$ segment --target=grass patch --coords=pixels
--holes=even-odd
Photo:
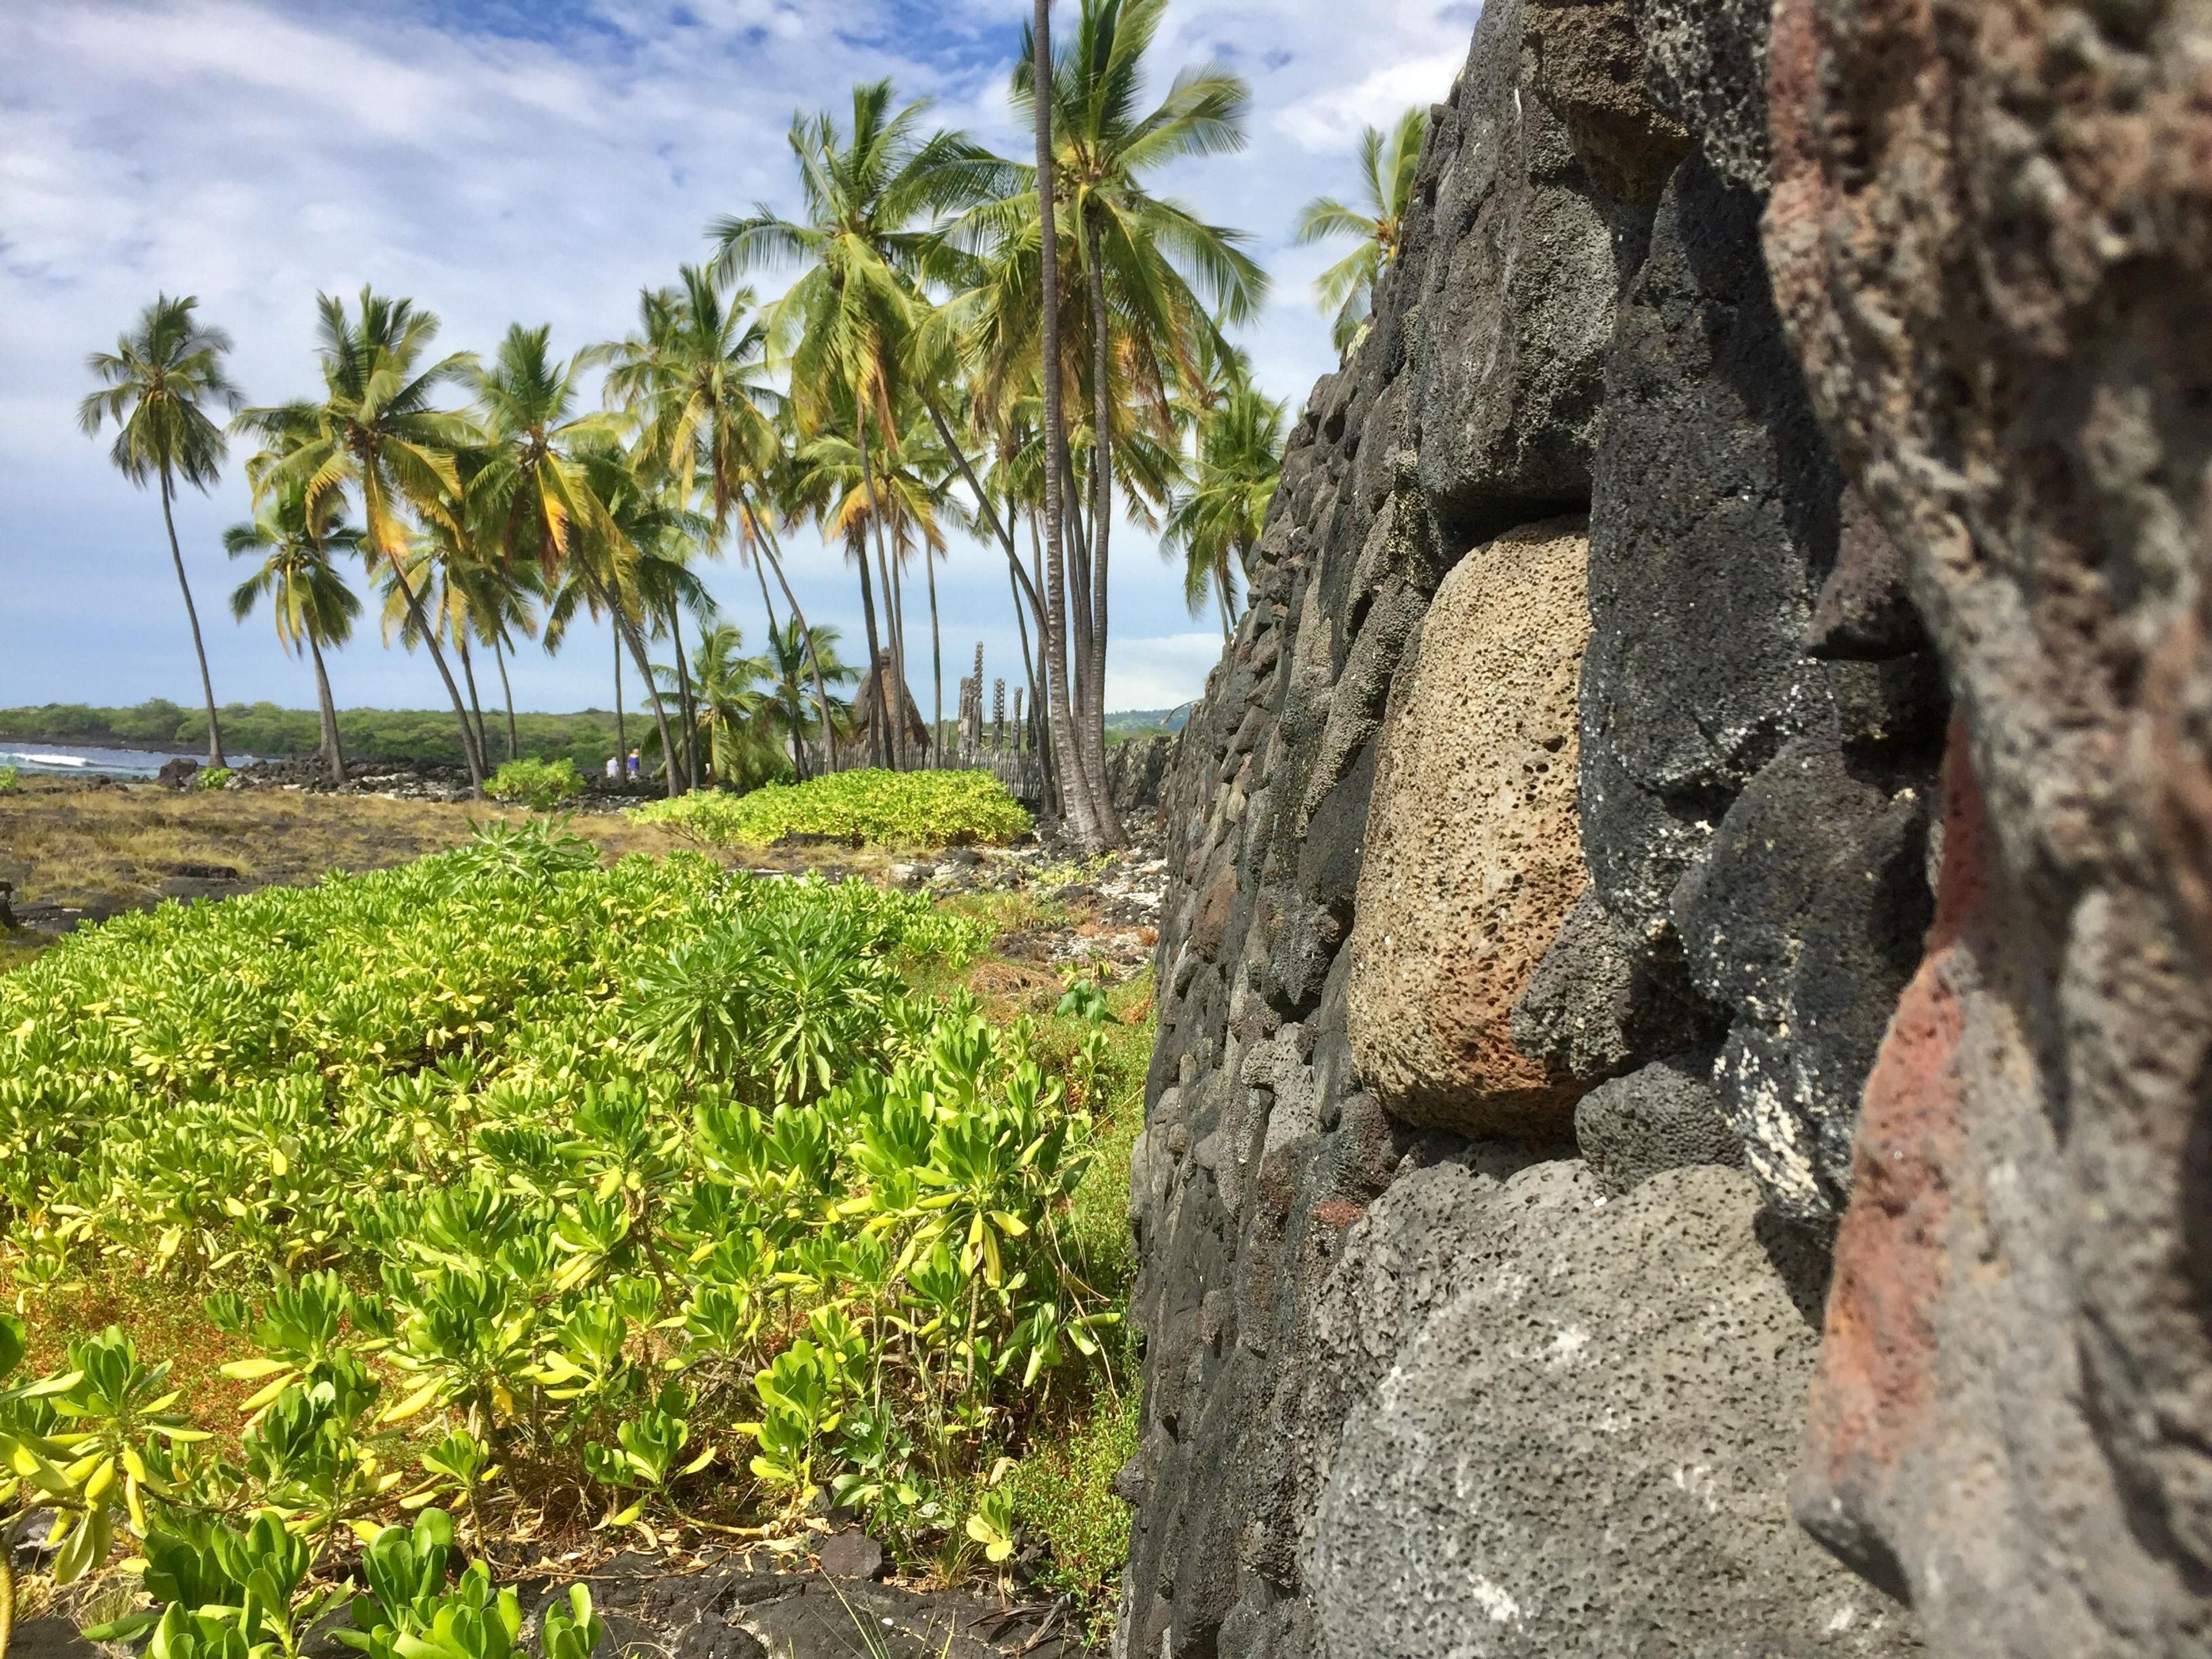
[[[1139,1449],[1139,1397],[1133,1382],[1115,1394],[1101,1391],[1080,1413],[1036,1437],[1035,1448],[1001,1477],[1012,1493],[1015,1519],[1024,1533],[1041,1540],[1049,1552],[1049,1562],[1038,1578],[1047,1588],[1072,1595],[1087,1615],[1093,1643],[1103,1644],[1110,1632],[1121,1572],[1127,1559],[1133,1519],[1129,1506],[1113,1491],[1114,1478]]]
[[[789,836],[818,837],[891,847],[928,848],[956,845],[1011,843],[1030,833],[1030,816],[993,776],[981,771],[926,771],[906,773],[865,769],[834,774],[795,784],[769,784],[742,795],[706,791],[636,808],[629,815],[639,822],[672,825],[709,845],[766,847]]]

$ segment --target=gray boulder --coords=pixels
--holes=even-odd
[[[1666,1171],[1611,1201],[1579,1164],[1543,1164],[1510,1179],[1495,1200],[1508,1216],[1475,1231],[1453,1297],[1424,1322],[1369,1401],[1353,1412],[1322,1492],[1308,1570],[1322,1650],[1334,1659],[1603,1659],[1663,1652],[1717,1659],[1889,1658],[1918,1652],[1908,1613],[1845,1571],[1790,1523],[1784,1488],[1815,1342],[1754,1233],[1757,1194],[1741,1173],[1710,1167]]]

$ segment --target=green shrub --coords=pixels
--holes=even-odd
[[[241,1492],[280,1509],[300,1536],[366,1525],[435,1498],[479,1516],[587,1511],[609,1528],[682,1528],[701,1514],[793,1524],[821,1492],[909,1551],[960,1528],[966,1510],[948,1499],[1085,1399],[1116,1316],[1073,1229],[1097,1136],[1024,1024],[988,1022],[972,999],[915,989],[924,953],[959,961],[986,931],[912,894],[729,872],[695,853],[599,867],[586,846],[540,819],[398,869],[137,915],[76,932],[0,981],[0,1253],[19,1287],[66,1285],[73,1261],[112,1263],[207,1297],[208,1317],[238,1345],[225,1373],[259,1385],[237,1452],[183,1439],[147,1451],[155,1518],[239,1513]],[[136,1362],[86,1353],[85,1387]]]
[[[1095,1639],[1109,1627],[1121,1570],[1127,1559],[1133,1518],[1129,1505],[1114,1491],[1114,1479],[1139,1449],[1139,1397],[1133,1377],[1120,1377],[1120,1392],[1103,1390],[1074,1417],[1036,1437],[1036,1448],[1014,1463],[1002,1479],[1018,1531],[1048,1546],[1050,1561],[1040,1577],[1047,1587],[1073,1595],[1091,1616]]]
[[[233,769],[226,766],[211,766],[201,769],[194,776],[194,787],[204,790],[220,790],[226,787],[234,775]]]
[[[668,823],[708,844],[765,846],[794,835],[895,847],[932,848],[975,843],[1003,844],[1017,841],[1032,828],[1029,814],[994,778],[982,771],[922,771],[906,773],[867,769],[834,774],[793,785],[769,785],[743,795],[701,792],[635,809],[635,816],[644,821]]]
[[[0,766],[0,793],[15,793],[20,787],[20,770],[16,765]]]
[[[574,762],[566,757],[548,761],[530,757],[506,762],[497,769],[488,787],[492,798],[504,802],[526,804],[534,811],[547,812],[583,793],[583,781]]]

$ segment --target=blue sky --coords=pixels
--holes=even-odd
[[[550,323],[563,350],[629,331],[638,293],[703,253],[706,222],[757,203],[796,206],[785,132],[793,112],[844,105],[855,80],[892,75],[902,94],[937,99],[939,119],[1016,153],[1004,86],[1027,0],[12,0],[0,9],[0,702],[197,700],[196,674],[155,499],[125,484],[74,424],[87,352],[105,347],[157,289],[191,293],[237,340],[233,372],[255,402],[309,391],[313,297],[373,283],[439,313],[447,349],[489,349],[509,322]],[[1276,283],[1268,312],[1246,336],[1263,384],[1296,402],[1334,361],[1309,283],[1331,255],[1288,245],[1294,213],[1314,193],[1349,191],[1358,130],[1447,93],[1475,15],[1465,3],[1174,0],[1159,69],[1218,58],[1251,81],[1255,100],[1249,152],[1190,166],[1164,185],[1211,218],[1249,231]],[[1140,532],[1117,541],[1109,696],[1114,707],[1159,707],[1194,695],[1218,652],[1218,626],[1183,611],[1178,580]],[[305,669],[281,653],[265,616],[234,624],[219,532],[247,511],[235,464],[212,496],[183,501],[179,523],[221,699],[310,703]],[[1018,674],[1003,564],[960,544],[939,569],[948,678],[984,642],[988,675]],[[428,661],[378,647],[371,632],[332,662],[333,687],[343,703],[430,707],[438,690]],[[523,706],[564,709],[610,701],[607,641],[581,631],[558,658],[530,653],[514,676]],[[860,634],[857,596],[842,565],[805,534],[790,544],[793,580],[811,616]],[[757,638],[749,574],[726,563],[708,572],[732,617]],[[916,582],[908,629],[927,629]]]

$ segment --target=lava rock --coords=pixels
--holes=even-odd
[[[1535,64],[1531,81],[1535,94],[1562,120],[1577,155],[1599,189],[1616,200],[1655,207],[1668,176],[1689,146],[1688,136],[1680,122],[1656,104],[1644,86],[1644,50],[1636,31],[1631,0],[1530,0],[1522,28]]]
[[[1642,43],[1645,82],[1655,100],[1688,128],[1706,159],[1722,175],[1740,186],[1763,192],[1767,189],[1770,154],[1767,114],[1769,0],[1629,0],[1635,32]]]
[[[1635,1069],[1643,1057],[1716,1042],[1725,1031],[1729,1014],[1691,994],[1680,972],[1655,972],[1645,953],[1633,949],[1606,911],[1594,888],[1586,888],[1512,1008],[1510,1030],[1515,1047],[1583,1084],[1595,1084]]]
[[[1408,347],[1416,368],[1412,422],[1419,435],[1418,479],[1449,556],[1511,526],[1580,509],[1586,499],[1623,253],[1629,252],[1571,145],[1565,127],[1522,82],[1524,0],[1493,0],[1485,6],[1445,122],[1432,122],[1429,142],[1441,160],[1419,289],[1418,337]]]
[[[1626,298],[1607,384],[1607,416],[1591,502],[1589,592],[1593,624],[1581,693],[1583,844],[1605,906],[1628,935],[1664,951],[1673,886],[1703,849],[1729,800],[1789,738],[1830,718],[1821,669],[1802,651],[1812,593],[1834,557],[1840,479],[1788,354],[1759,258],[1758,200],[1694,155],[1677,170],[1654,224],[1650,255]]]
[[[1581,1164],[1552,1162],[1515,1176],[1494,1200],[1512,1212],[1476,1232],[1455,1292],[1423,1322],[1368,1401],[1353,1413],[1322,1497],[1308,1569],[1322,1650],[1334,1659],[1440,1659],[1477,1651],[1495,1659],[1602,1659],[1665,1649],[1737,1659],[1780,1653],[1887,1659],[1919,1652],[1908,1613],[1848,1572],[1788,1522],[1784,1486],[1798,1436],[1797,1403],[1813,1361],[1814,1340],[1756,1236],[1757,1194],[1741,1172],[1709,1167],[1665,1171],[1610,1203]]]
[[[1671,1057],[1601,1085],[1577,1103],[1575,1122],[1577,1146],[1592,1172],[1608,1193],[1621,1195],[1662,1170],[1706,1164],[1739,1167],[1744,1161],[1744,1144],[1721,1109],[1720,1100],[1711,1085],[1711,1054]]]
[[[1589,554],[1579,520],[1557,520],[1519,529],[1471,552],[1446,578],[1425,622],[1420,653],[1401,678],[1378,765],[1350,951],[1349,1036],[1359,1073],[1385,1109],[1402,1122],[1473,1136],[1542,1135],[1563,1132],[1579,1085],[1513,1047],[1510,1011],[1574,906],[1585,878],[1575,831],[1575,695],[1587,617],[1582,580]]]
[[[1782,0],[1772,35],[1774,187],[1764,226],[1767,261],[1815,403],[1907,562],[1908,581],[1960,710],[1945,781],[1941,896],[1928,956],[1894,1012],[1867,1090],[1797,1512],[1850,1559],[1907,1588],[1940,1650],[1963,1659],[2177,1659],[2212,1645],[2212,629],[2203,479],[2212,454],[2212,247],[2203,236],[2203,95],[2212,21],[2191,7],[2024,3],[1992,8]]]
[[[1933,905],[1925,875],[1930,792],[1910,780],[1870,775],[1818,740],[1803,740],[1765,768],[1731,806],[1707,858],[1683,882],[1674,912],[1694,978],[1705,995],[1739,1009],[1719,1065],[1720,1088],[1770,1205],[1792,1220],[1829,1224],[1840,1213],[1850,1187],[1852,1139],[1861,1091],[1899,995],[1918,963]]]
[[[155,775],[157,782],[167,787],[181,790],[195,779],[201,769],[200,763],[189,757],[173,757],[163,763]]]
[[[822,1571],[834,1577],[873,1579],[883,1576],[886,1560],[883,1545],[859,1528],[848,1528],[823,1538],[814,1553]]]

